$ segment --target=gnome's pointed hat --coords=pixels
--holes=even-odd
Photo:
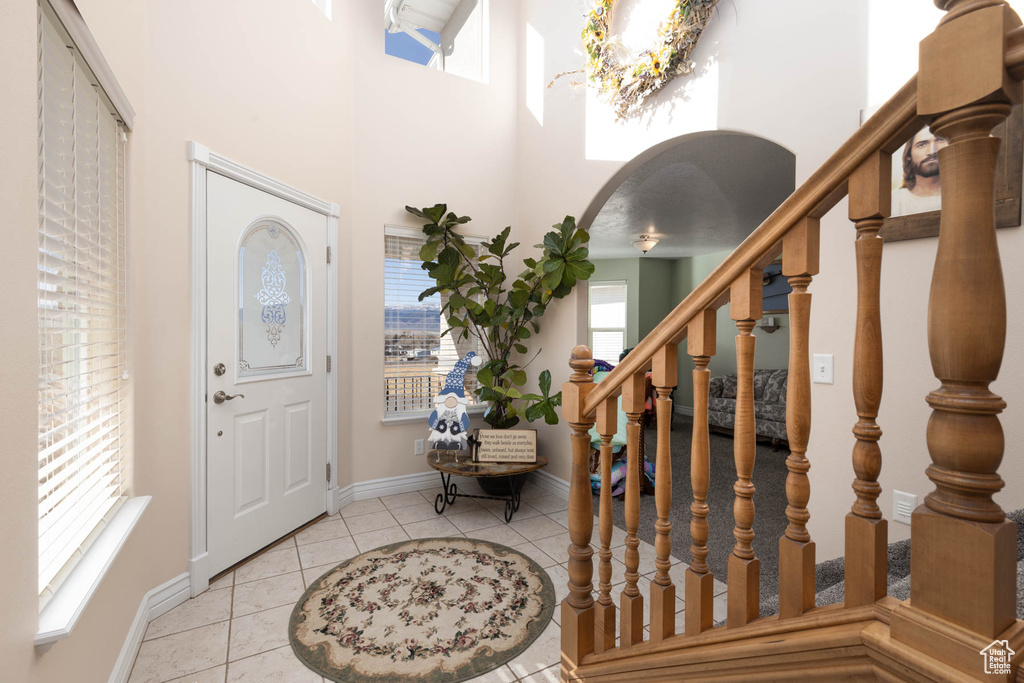
[[[445,385],[439,396],[454,395],[461,399],[465,397],[464,385],[465,381],[465,376],[470,364],[477,366],[481,365],[482,359],[477,356],[475,352],[469,351],[466,356],[457,362],[451,371],[447,374]]]

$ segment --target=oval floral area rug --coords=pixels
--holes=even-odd
[[[293,652],[309,667],[332,681],[463,681],[485,673],[517,657],[537,638],[550,621],[554,607],[554,588],[546,572],[532,559],[503,545],[467,538],[434,538],[400,542],[375,549],[340,564],[310,585],[293,610],[288,629]]]

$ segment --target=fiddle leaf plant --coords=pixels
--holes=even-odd
[[[472,219],[448,211],[444,203],[432,207],[420,209],[407,206],[406,211],[426,221],[422,228],[427,240],[419,255],[434,285],[420,293],[419,301],[439,293],[442,302],[441,313],[447,324],[441,336],[450,335],[456,340],[478,339],[487,359],[477,371],[477,397],[490,405],[484,416],[485,422],[493,428],[510,428],[519,423],[521,414],[530,422],[543,418],[547,424],[557,424],[558,418],[555,408],[561,405],[561,392],[551,395],[551,374],[545,369],[539,376],[540,393],[524,393],[521,389],[527,382],[526,368],[532,360],[521,363],[528,353],[527,341],[540,330],[538,322],[552,300],[566,297],[580,280],[588,280],[595,268],[588,258],[589,233],[576,227],[574,216],[567,216],[535,246],[541,250],[540,258],[524,258],[525,270],[509,283],[505,262],[520,243],[508,243],[510,226],[475,248],[455,229]]]

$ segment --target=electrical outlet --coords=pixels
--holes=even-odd
[[[814,354],[813,359],[812,374],[814,383],[829,384],[833,384],[833,354]]]
[[[414,455],[424,455],[425,449],[424,439],[417,439],[414,443]]]
[[[907,525],[911,524],[911,516],[913,512],[918,506],[918,495],[893,490],[893,520]]]

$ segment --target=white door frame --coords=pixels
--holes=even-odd
[[[327,244],[332,256],[327,268],[327,352],[337,363],[337,286],[338,280],[337,249],[340,208],[338,204],[320,200],[210,151],[203,145],[190,140],[188,147],[191,183],[191,247],[190,414],[191,513],[190,556],[189,569],[192,598],[208,589],[207,538],[207,461],[206,436],[207,294],[206,289],[207,267],[207,171],[212,171],[325,216],[327,220]],[[326,507],[329,515],[337,513],[337,410],[338,392],[337,371],[333,367],[327,377],[327,447],[331,476],[328,482]]]

